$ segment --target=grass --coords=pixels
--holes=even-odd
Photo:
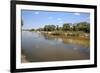
[[[56,36],[61,36],[65,37],[63,36],[68,37],[75,37],[88,38],[89,40],[89,33],[87,33],[80,31],[42,31],[43,34],[46,34]]]

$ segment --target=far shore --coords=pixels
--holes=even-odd
[[[90,39],[90,33],[86,33],[81,31],[36,31],[26,30],[22,30],[24,31],[37,32],[44,34],[46,34],[54,36],[58,36],[62,37],[60,36],[67,37],[72,37],[70,38],[74,37],[86,39]]]

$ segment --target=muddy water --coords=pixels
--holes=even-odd
[[[76,38],[65,38],[53,36],[50,36],[39,33],[41,32],[36,32],[22,31],[22,37],[21,46],[24,53],[26,57],[29,62],[38,62],[53,61],[60,61],[75,60],[85,60],[90,58],[90,53],[89,40]]]

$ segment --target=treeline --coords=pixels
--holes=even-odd
[[[62,25],[64,26],[60,27],[58,26],[60,25],[46,25],[42,28],[37,29],[37,31],[54,31],[58,30],[65,31],[82,31],[88,33],[90,32],[90,24],[86,22],[79,22],[81,23],[74,24],[66,23]],[[35,29],[30,29],[33,30]]]

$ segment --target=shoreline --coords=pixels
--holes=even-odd
[[[21,57],[21,63],[27,63],[28,61],[26,58],[26,56],[22,54]]]

